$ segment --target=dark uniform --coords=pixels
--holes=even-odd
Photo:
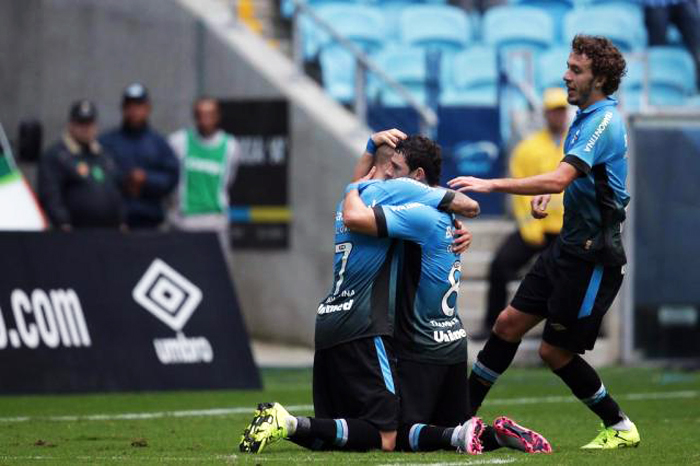
[[[580,353],[593,349],[603,317],[612,303],[621,285],[623,277],[622,266],[627,262],[621,236],[621,225],[625,218],[625,208],[629,201],[629,195],[626,190],[627,166],[627,137],[624,123],[616,108],[617,102],[609,97],[583,110],[579,110],[565,141],[565,161],[576,167],[580,176],[566,188],[564,199],[564,223],[558,240],[544,252],[523,281],[511,305],[520,311],[543,316],[547,319],[542,340],[552,345]],[[478,373],[480,369],[478,362],[473,369]]]
[[[77,228],[94,227],[116,228],[124,222],[124,210],[120,191],[116,180],[115,167],[111,159],[97,142],[87,145],[81,145],[67,134],[44,154],[40,162],[38,178],[38,189],[40,201],[53,226],[69,225]]]
[[[366,420],[381,430],[389,431],[398,428],[398,403],[396,381],[396,358],[393,351],[394,320],[400,248],[391,238],[376,238],[348,231],[343,222],[341,201],[337,208],[335,222],[335,240],[334,281],[329,295],[318,305],[316,324],[313,393],[316,418],[353,418]],[[403,178],[386,182],[374,181],[360,184],[360,197],[367,205],[402,204],[411,201],[420,201],[435,208],[449,205],[454,194],[443,189],[435,189],[409,179]]]

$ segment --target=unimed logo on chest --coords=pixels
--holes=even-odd
[[[214,356],[213,349],[206,337],[186,337],[183,332],[184,327],[199,305],[202,299],[202,292],[197,286],[162,260],[156,258],[151,264],[133,290],[132,295],[133,299],[146,310],[177,333],[175,338],[158,338],[153,340],[154,347],[159,361],[164,364],[212,363]]]

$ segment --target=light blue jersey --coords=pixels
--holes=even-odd
[[[394,347],[398,357],[432,364],[453,364],[467,361],[467,336],[458,313],[457,307],[461,272],[460,256],[452,251],[454,215],[441,212],[430,206],[414,202],[402,205],[374,207],[380,236],[404,240],[404,254],[399,288]]]
[[[378,238],[351,232],[344,226],[342,214],[343,206],[342,200],[337,206],[335,220],[335,252],[333,284],[327,297],[320,302],[317,311],[315,341],[317,349],[323,349],[360,338],[380,335],[393,336],[396,298],[396,287],[398,278],[400,245],[388,238]],[[407,178],[394,180],[362,182],[359,187],[360,195],[365,204],[372,206],[403,203],[417,201],[436,208],[446,208],[454,197],[454,193],[440,188],[434,188]]]
[[[626,188],[628,166],[627,161],[627,136],[624,122],[617,109],[617,101],[610,97],[579,111],[569,130],[564,147],[565,161],[577,168],[581,175],[567,187],[564,197],[564,221],[560,236],[560,240],[565,249],[583,258],[606,265],[623,265],[626,260],[621,238],[621,224],[625,219],[625,210],[630,198]]]

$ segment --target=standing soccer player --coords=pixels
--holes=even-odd
[[[627,166],[627,136],[623,121],[616,108],[618,102],[609,96],[616,91],[625,72],[626,63],[620,52],[607,38],[579,35],[573,39],[564,79],[568,92],[568,103],[580,107],[565,139],[564,158],[556,170],[542,175],[519,179],[496,179],[486,180],[470,177],[459,177],[450,181],[450,186],[461,191],[496,192],[536,196],[531,202],[534,218],[545,218],[549,194],[564,192],[564,222],[559,238],[543,253],[524,279],[513,300],[499,315],[489,339],[474,364],[469,382],[473,410],[477,410],[493,384],[511,363],[523,336],[541,320],[547,319],[539,352],[541,357],[581,401],[603,420],[604,428],[584,449],[609,449],[638,446],[640,437],[637,429],[608,392],[595,370],[579,355],[594,347],[602,320],[621,286],[626,258],[621,239],[621,228],[629,198],[626,188]]]

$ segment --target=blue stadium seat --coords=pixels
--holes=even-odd
[[[700,108],[700,94],[698,94],[691,97],[686,100],[685,106],[688,107]]]
[[[368,53],[372,53],[382,47],[384,40],[383,34],[384,18],[380,10],[372,6],[357,4],[337,3],[322,5],[317,8],[317,14],[323,19],[332,25],[339,33],[359,46]],[[332,41],[331,37],[317,26],[308,18],[302,18],[303,51],[305,59],[313,59],[323,47]]]
[[[495,106],[497,102],[497,93],[498,81],[496,55],[496,51],[493,47],[487,46],[475,45],[455,55],[448,66],[443,67],[442,80],[442,92],[440,98],[440,104],[448,106],[466,105],[471,106]]]
[[[427,48],[438,49],[445,53],[455,53],[463,49],[472,38],[471,24],[467,14],[461,9],[447,5],[429,5],[417,5],[405,8],[400,17],[400,34],[403,42],[412,46]]]
[[[306,4],[314,8],[322,5],[343,3],[350,4],[373,4],[376,2],[373,0],[305,0]],[[294,11],[294,3],[290,0],[281,0],[280,5],[280,11],[282,16],[286,18],[291,17]]]
[[[353,56],[338,44],[328,44],[320,53],[319,60],[321,68],[323,84],[326,91],[335,99],[343,103],[349,104],[353,101],[355,94],[355,74],[356,64]]]
[[[643,14],[640,7],[624,3],[595,5],[584,8],[577,8],[568,13],[564,20],[564,32],[563,36],[565,43],[569,43],[576,34],[582,33],[592,35],[599,35],[607,37],[623,52],[630,52],[645,47],[646,43],[646,30],[643,20]]]
[[[528,6],[514,6],[504,5],[491,8],[484,14],[482,25],[482,32],[484,43],[498,47],[502,51],[521,49],[537,52],[547,49],[554,41],[555,36],[553,22],[550,16],[539,8]]]
[[[377,63],[389,75],[407,88],[419,102],[426,103],[427,99],[427,92],[428,74],[426,64],[426,50],[418,47],[388,47],[376,56]],[[386,106],[393,107],[407,106],[405,100],[391,89],[380,83],[376,78],[370,77],[369,81],[371,98]]]
[[[567,61],[571,49],[567,46],[553,47],[542,53],[539,58],[536,71],[537,75],[536,78],[538,89],[542,91],[547,88],[552,87],[565,87],[563,80],[563,76],[567,68]]]
[[[692,57],[687,50],[674,47],[651,47],[648,51],[650,81],[653,92],[655,87],[662,88],[673,88],[683,95],[688,96],[695,92],[696,72]]]
[[[648,73],[649,103],[654,106],[680,106],[685,105],[689,97],[695,93],[695,68],[691,57],[686,50],[674,47],[653,47],[648,50],[647,61]],[[628,67],[627,75],[623,78],[621,91],[623,104],[627,110],[640,108],[644,90],[645,64],[642,58],[627,57]]]
[[[518,5],[530,6],[539,8],[544,11],[552,18],[555,30],[555,40],[560,41],[563,35],[562,24],[565,16],[574,6],[574,0],[515,0],[511,3]]]

